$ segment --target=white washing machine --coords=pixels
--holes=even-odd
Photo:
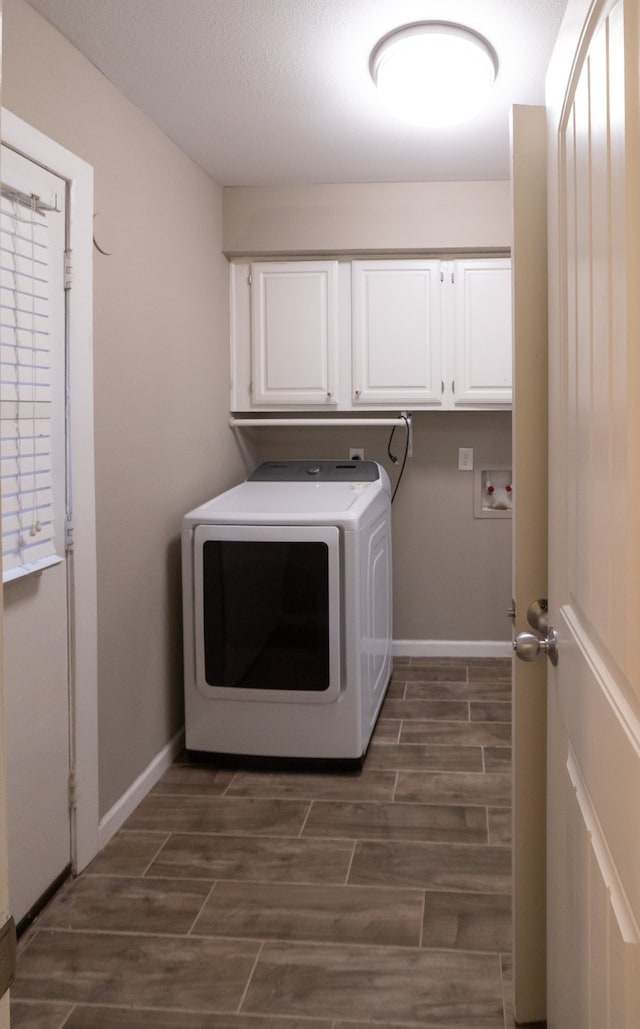
[[[262,463],[247,480],[185,515],[182,534],[186,746],[190,751],[271,757],[360,760],[366,751],[391,675],[392,617],[392,565],[389,480],[383,468],[370,461],[287,461]]]

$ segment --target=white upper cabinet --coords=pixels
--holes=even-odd
[[[449,267],[452,273],[453,355],[453,375],[451,390],[453,406],[511,405],[512,396],[511,263],[509,259],[467,259],[453,262]]]
[[[431,410],[509,408],[511,404],[511,275],[509,258],[467,258],[449,261],[412,259],[234,262],[231,266],[231,407],[232,411],[318,409],[340,411],[369,410]]]
[[[293,262],[253,263],[250,274],[251,396],[254,405],[311,405],[336,406],[336,374],[338,359],[338,266],[336,261]]]
[[[439,261],[407,260],[353,261],[352,268],[352,352],[353,365],[352,398],[354,405],[439,406],[442,402],[441,343],[441,289]]]

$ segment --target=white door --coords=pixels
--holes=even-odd
[[[65,327],[64,304],[65,182],[3,146],[2,151],[2,430],[4,577],[11,561],[30,565],[32,545],[37,545],[43,529],[53,516],[52,558],[42,560],[43,570],[13,578],[4,584],[4,667],[8,794],[9,885],[10,909],[18,923],[70,864],[69,768],[69,708],[67,563],[64,556],[65,488]],[[16,440],[13,425],[21,404],[23,421]],[[48,378],[52,367],[51,390],[41,390],[41,376]],[[25,198],[34,194],[44,202],[30,207]],[[50,439],[42,425],[51,414]],[[36,302],[27,294],[35,280]],[[49,452],[52,456],[52,475],[46,472]],[[42,264],[41,254],[45,247],[49,258]],[[14,480],[21,496],[12,496]],[[22,195],[12,201],[11,192]]]
[[[640,145],[638,5],[634,0],[571,0],[548,76],[550,279],[550,437],[549,616],[560,638],[558,667],[548,666],[548,1024],[551,1029],[634,1029],[640,1025],[640,196]]]

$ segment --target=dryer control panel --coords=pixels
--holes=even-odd
[[[372,461],[289,460],[291,461],[265,462],[260,464],[248,478],[248,481],[269,482],[321,481],[326,482],[374,482],[380,478],[378,465]]]

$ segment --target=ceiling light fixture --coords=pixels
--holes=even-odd
[[[498,71],[497,55],[489,42],[473,30],[451,23],[434,21],[413,23],[394,30],[380,40],[370,56],[370,72],[385,105],[398,117],[413,124],[430,127],[452,125],[471,118],[486,102]]]

